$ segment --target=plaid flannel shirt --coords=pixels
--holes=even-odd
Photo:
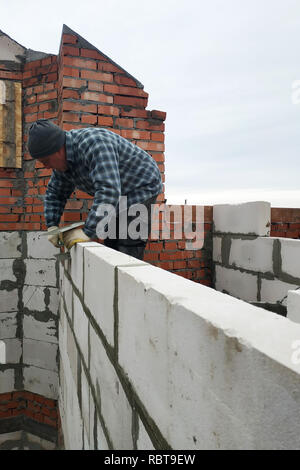
[[[155,195],[161,193],[163,189],[160,171],[154,159],[146,152],[126,139],[113,132],[103,128],[86,128],[82,129],[76,129],[66,132],[66,144],[67,170],[63,172],[53,170],[44,199],[44,211],[47,227],[54,225],[58,226],[67,200],[75,188],[79,189],[94,197],[93,205],[90,210],[83,231],[91,238],[96,235],[96,225],[103,218],[96,215],[97,208],[101,203],[111,204],[116,208],[120,197],[126,195],[128,206],[137,203],[141,203]]]

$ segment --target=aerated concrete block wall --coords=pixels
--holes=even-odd
[[[271,210],[269,202],[250,202],[242,204],[232,205],[226,204],[213,206],[213,257],[215,272],[215,286],[217,290],[227,293],[241,299],[261,306],[283,315],[286,315],[288,291],[298,289],[300,285],[300,240],[277,237],[270,237]]]
[[[295,360],[295,340],[300,340],[300,326],[285,318],[138,260],[98,244],[87,243],[75,245],[71,260],[60,266],[60,286],[62,297],[59,326],[60,366],[59,404],[66,449],[299,449],[300,417],[300,361]]]
[[[0,394],[17,390],[25,390],[40,394],[51,399],[57,399],[58,355],[57,351],[58,345],[57,331],[58,317],[58,284],[55,254],[58,250],[49,243],[46,237],[40,237],[41,232],[1,232],[0,237],[1,276],[0,293],[1,297],[0,304],[0,339],[4,342],[6,355],[4,363],[0,364]]]

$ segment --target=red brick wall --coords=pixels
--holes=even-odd
[[[16,391],[9,393],[0,394],[0,420],[8,418],[12,420],[18,416],[25,416],[39,423],[49,426],[55,429],[59,434],[61,424],[59,415],[58,404],[56,400],[49,399],[37,394],[22,390],[24,391]]]
[[[300,238],[300,208],[271,208],[271,231],[270,235],[274,237],[284,237],[298,239]]]

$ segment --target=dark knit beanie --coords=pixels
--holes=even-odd
[[[59,127],[51,121],[44,119],[40,119],[33,123],[29,129],[28,138],[28,149],[31,157],[35,159],[45,157],[55,153],[64,145],[65,141],[65,132]]]

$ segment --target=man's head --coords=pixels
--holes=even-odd
[[[37,159],[47,168],[53,168],[60,171],[65,171],[67,168],[67,163],[65,145],[65,132],[51,121],[44,119],[40,119],[32,124],[29,130],[28,137],[28,148],[32,158]]]

